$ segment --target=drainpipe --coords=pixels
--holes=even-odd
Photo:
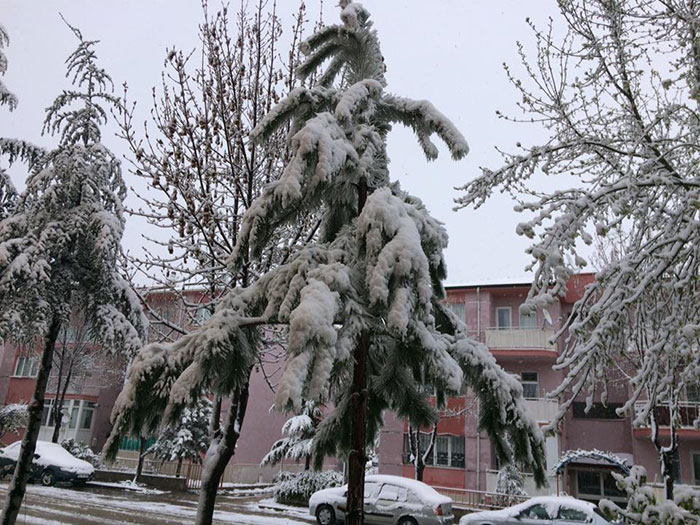
[[[477,424],[476,435],[476,490],[481,490],[480,481],[480,434]],[[476,287],[477,311],[477,321],[476,325],[477,329],[477,338],[481,338],[481,310],[480,287]],[[476,412],[478,417],[480,408],[480,404],[477,396]]]

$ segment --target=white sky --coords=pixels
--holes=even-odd
[[[437,162],[427,163],[411,132],[396,127],[389,138],[392,177],[399,180],[405,189],[421,198],[433,215],[445,223],[451,239],[447,254],[449,285],[525,277],[524,266],[530,261],[524,250],[529,243],[515,234],[515,225],[525,218],[513,212],[510,197],[498,194],[479,210],[452,211],[453,200],[459,193],[453,189],[480,174],[479,166],[498,167],[501,161],[495,146],[513,152],[516,142],[537,143],[545,134],[533,126],[512,124],[496,118],[496,109],[513,114],[516,91],[508,84],[502,65],[504,61],[517,67],[516,40],[522,41],[533,57],[532,34],[524,19],[529,16],[541,28],[550,16],[558,18],[554,0],[365,0],[380,36],[387,67],[388,90],[403,96],[429,100],[455,122],[470,143],[471,155],[459,162],[453,162],[444,146]],[[22,138],[50,148],[56,144],[54,138],[40,136],[45,109],[67,84],[64,61],[75,48],[76,39],[60,19],[59,12],[82,31],[84,38],[101,40],[96,49],[100,64],[110,73],[117,87],[127,81],[131,99],[139,102],[141,119],[145,119],[151,103],[151,87],[159,85],[166,46],[187,50],[197,47],[197,25],[201,20],[201,6],[197,0],[0,0],[0,22],[10,34],[10,46],[5,49],[9,64],[3,81],[19,98],[19,108],[12,113],[0,108],[0,136]],[[135,250],[144,243],[139,233],[143,226],[130,218],[124,240],[125,248]],[[126,148],[110,128],[104,132],[104,143],[118,155],[126,154]],[[285,20],[296,10],[297,0],[278,0],[278,9]],[[325,23],[336,23],[338,11],[334,2],[324,2]],[[25,172],[14,168],[11,172],[15,183],[22,188]],[[319,1],[307,0],[310,20],[315,20]],[[138,183],[126,170],[127,184]],[[211,0],[210,11],[219,4]],[[231,10],[239,4],[231,0]]]

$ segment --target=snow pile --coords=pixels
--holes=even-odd
[[[618,488],[626,493],[628,498],[626,508],[622,508],[610,500],[602,499],[599,504],[604,513],[612,519],[622,519],[634,523],[642,523],[646,525],[684,525],[696,523],[700,523],[700,491],[688,488],[676,488],[673,501],[659,501],[653,488],[647,484],[647,473],[644,467],[634,465],[627,476],[612,472],[611,474],[615,479]]]
[[[100,456],[93,451],[86,443],[71,438],[61,442],[61,446],[72,455],[77,458],[88,462],[96,468],[101,468],[103,464]]]
[[[344,482],[342,474],[335,471],[308,471],[293,473],[284,471],[275,476],[274,483],[273,494],[275,502],[285,504],[307,505],[309,499],[313,493],[326,488],[342,486]]]

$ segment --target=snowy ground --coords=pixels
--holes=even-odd
[[[84,488],[29,486],[18,522],[20,524],[47,525],[110,525],[129,524],[152,525],[170,525],[192,523],[194,519],[197,495],[193,493],[179,493],[147,494],[89,485]],[[301,509],[279,509],[257,504],[259,498],[242,498],[222,495],[218,498],[214,524],[265,525],[304,525],[315,522]],[[0,486],[0,497],[4,497],[8,485],[3,482]]]

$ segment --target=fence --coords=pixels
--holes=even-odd
[[[530,498],[527,496],[516,496],[491,492],[445,487],[432,487],[438,492],[453,499],[453,505],[473,510],[495,510],[520,503]]]

